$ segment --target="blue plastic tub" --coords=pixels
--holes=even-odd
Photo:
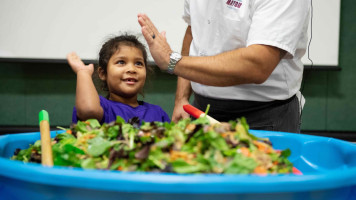
[[[208,200],[213,199],[226,200],[230,199],[247,200],[286,200],[290,199],[295,200],[299,199],[304,200],[352,200],[356,199],[356,144],[332,138],[287,133],[251,130],[252,133],[260,137],[269,137],[275,149],[281,149],[290,148],[292,152],[290,159],[304,175],[270,175],[266,176],[248,175],[181,175],[166,173],[145,173],[110,171],[94,170],[85,170],[76,168],[56,167],[44,167],[39,164],[25,163],[9,160],[16,148],[28,148],[28,145],[41,138],[39,133],[30,133],[0,136],[0,199],[9,199],[13,200],[20,199],[83,199],[87,200],[96,199],[127,199],[131,200],[148,199],[167,199],[171,200],[194,199]],[[56,132],[51,131],[52,136],[55,136]]]

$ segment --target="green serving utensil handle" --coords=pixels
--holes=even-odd
[[[45,110],[41,110],[39,114],[39,122],[41,138],[41,155],[42,165],[47,166],[53,166],[53,159],[51,142],[50,131],[49,119],[48,112]]]

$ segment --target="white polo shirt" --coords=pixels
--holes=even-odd
[[[227,51],[239,48],[247,47],[254,44],[261,44],[274,46],[287,51],[286,55],[281,61],[272,73],[270,77],[262,84],[246,84],[227,87],[216,87],[203,85],[195,82],[191,83],[194,92],[204,96],[215,98],[243,100],[262,101],[282,100],[291,97],[299,91],[302,79],[303,69],[303,64],[300,59],[305,54],[308,40],[307,31],[309,18],[310,4],[310,0],[185,0],[185,8],[183,18],[190,26],[191,24],[193,39],[190,48],[190,56],[212,56]]]

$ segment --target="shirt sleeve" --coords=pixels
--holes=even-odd
[[[191,25],[190,12],[190,0],[185,0],[184,5],[184,12],[183,17],[182,17],[185,22],[189,25]]]
[[[101,96],[99,96],[100,102],[100,104],[103,109],[103,113],[102,120],[100,122],[101,124],[107,121],[106,118],[108,115],[107,113],[109,109],[109,107],[107,99]]]
[[[309,15],[309,0],[267,0],[255,0],[252,6],[252,21],[248,35],[247,42],[247,46],[254,44],[262,44],[274,46],[284,50],[294,56],[298,43],[300,37],[302,37],[303,26]]]
[[[102,106],[104,113],[103,111],[103,116],[101,122],[100,121],[101,125],[104,121],[105,123],[105,117],[107,116],[106,111],[107,113],[108,107],[107,109],[108,105],[107,102],[105,98],[101,96],[99,96],[100,100],[100,105]],[[79,119],[77,115],[77,111],[75,106],[73,109],[72,118],[72,123],[77,123]]]
[[[78,120],[76,107],[73,108],[72,119],[72,123],[77,123]]]

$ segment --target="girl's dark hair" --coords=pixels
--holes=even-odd
[[[150,65],[149,67],[147,64],[147,54],[146,47],[140,42],[136,36],[127,34],[122,34],[124,35],[116,36],[114,37],[109,39],[103,44],[99,53],[99,63],[98,61],[99,66],[103,71],[106,75],[107,73],[107,69],[108,63],[113,54],[115,54],[119,49],[121,45],[129,46],[134,47],[138,49],[142,52],[147,75],[146,76],[153,72],[153,70]],[[101,81],[101,89],[104,91],[108,91],[108,86],[106,81]],[[140,95],[143,95],[142,91]]]

